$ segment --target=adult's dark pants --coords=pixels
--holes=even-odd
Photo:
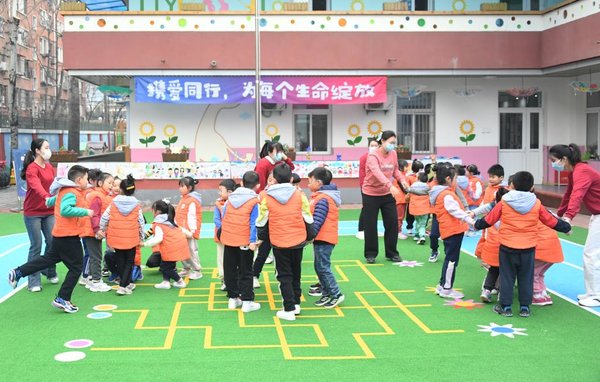
[[[381,211],[385,232],[384,236],[385,250],[385,256],[390,259],[399,255],[397,248],[398,234],[398,216],[394,197],[390,194],[382,196],[372,196],[363,194],[364,224],[364,234],[365,238],[364,245],[364,254],[365,258],[375,258],[378,254],[378,237],[377,222],[379,211]]]

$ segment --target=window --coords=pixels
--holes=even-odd
[[[519,150],[523,149],[523,113],[500,113],[500,150]]]
[[[413,153],[428,153],[433,152],[434,124],[435,110],[434,112],[435,97],[435,93],[431,92],[424,92],[417,96],[412,98],[397,97],[397,138],[399,144],[409,147]]]
[[[325,154],[330,152],[331,128],[330,130],[331,114],[330,105],[293,105],[294,123],[294,146],[297,152],[305,152],[309,151],[313,153],[321,153]]]
[[[32,20],[31,24],[32,30],[36,30],[37,28],[37,18],[36,16],[32,16]]]
[[[586,105],[587,105],[586,116],[586,150],[590,155],[590,159],[599,159],[598,145],[600,142],[600,93],[596,92],[596,93],[587,94]]]
[[[5,33],[4,29],[5,27],[5,19],[2,17],[0,17],[0,37],[4,37]]]
[[[43,37],[41,38],[40,39],[40,45],[39,43],[40,53],[43,57],[44,56],[48,55],[50,51],[50,45],[49,40]]]
[[[59,47],[58,50],[57,59],[58,57],[58,62],[61,63],[63,62],[63,49]]]
[[[17,11],[23,14],[26,14],[27,10],[27,0],[17,0]]]
[[[43,27],[48,28],[49,24],[49,19],[48,14],[45,10],[41,10],[40,13],[40,25]]]
[[[24,57],[25,56],[18,55],[17,58],[17,64],[16,71],[17,75],[23,76],[25,75],[26,67],[26,61]]]
[[[4,106],[5,105],[7,104],[7,86],[3,85],[0,85],[0,105]]]
[[[20,45],[24,46],[28,46],[29,44],[29,33],[24,29],[20,27],[18,28],[17,37],[17,43]]]
[[[498,96],[499,104],[499,108],[515,108],[519,107],[532,108],[538,108],[542,107],[542,94],[543,93],[539,92],[527,97],[519,96],[514,96],[508,93],[504,92],[499,92],[499,98]]]

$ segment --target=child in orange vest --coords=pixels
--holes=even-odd
[[[114,255],[114,251],[109,247],[107,245],[104,255],[102,275],[104,277],[109,277],[109,282],[114,281],[117,277],[117,272],[111,272],[111,266],[106,262],[107,257]],[[120,194],[120,187],[121,179],[116,175],[113,180],[113,185],[110,194],[111,199],[113,199]]]
[[[199,181],[191,177],[187,176],[179,180],[179,190],[182,196],[176,210],[175,221],[177,225],[193,233],[192,237],[188,239],[188,243],[190,255],[190,259],[183,262],[183,270],[178,274],[183,277],[188,276],[190,280],[194,280],[202,278],[201,265],[198,253],[198,241],[201,227],[202,213],[202,206],[201,195],[194,190]]]
[[[134,197],[135,187],[135,179],[130,175],[120,183],[121,194],[115,197],[111,203],[107,208],[101,218],[99,237],[106,237],[108,246],[112,248],[115,252],[115,258],[120,279],[119,283],[119,287],[116,292],[119,295],[130,295],[135,288],[132,278],[132,270],[135,263],[136,249],[142,241],[144,236],[143,230],[145,222],[139,200]]]
[[[513,175],[513,182],[514,190],[508,192],[487,216],[478,220],[474,227],[478,229],[489,228],[498,221],[502,219],[499,231],[500,248],[499,252],[500,278],[500,301],[494,308],[494,312],[507,317],[512,316],[512,302],[515,277],[518,281],[520,311],[519,316],[529,318],[533,292],[534,255],[538,237],[538,225],[540,221],[549,227],[561,232],[569,232],[571,228],[570,224],[555,217],[544,208],[531,190],[534,184],[533,174],[523,171]]]
[[[438,185],[433,187],[430,194],[430,201],[438,220],[440,235],[444,244],[445,258],[441,274],[440,282],[436,289],[436,293],[441,297],[445,298],[460,299],[465,295],[453,289],[453,286],[460,255],[460,250],[465,231],[467,231],[468,227],[467,223],[473,224],[474,220],[467,214],[454,190],[456,183],[456,171],[454,167],[450,165],[441,163],[436,166],[436,177]]]
[[[111,174],[105,173],[101,173],[97,178],[95,187],[88,192],[85,198],[86,206],[95,212],[91,218],[81,218],[83,229],[81,236],[89,255],[89,276],[86,287],[92,292],[107,292],[111,290],[111,287],[104,283],[101,278],[102,252],[102,238],[98,235],[100,219],[103,214],[112,200],[109,194],[112,189],[114,179]]]
[[[321,298],[315,302],[316,306],[332,309],[343,302],[345,297],[341,292],[337,282],[331,270],[331,257],[333,249],[338,242],[338,232],[339,216],[338,209],[341,204],[341,196],[335,184],[331,184],[333,175],[327,168],[317,167],[308,174],[308,185],[312,193],[310,206],[314,221],[313,226],[315,237],[313,242],[314,248],[314,266],[319,282],[322,294]]]
[[[407,190],[410,194],[409,208],[415,220],[414,225],[415,239],[419,245],[424,245],[426,241],[426,229],[427,221],[431,212],[431,205],[429,199],[429,194],[430,188],[427,182],[429,177],[423,172],[417,173],[417,181],[413,182],[411,186]]]
[[[260,188],[258,172],[248,171],[243,175],[242,185],[230,194],[227,202],[224,207],[219,237],[224,246],[224,257],[223,262],[225,283],[227,287],[228,303],[228,309],[235,309],[241,307],[242,312],[247,313],[261,309],[259,304],[254,302],[253,275],[253,263],[254,253],[258,246],[258,242],[255,223],[258,216],[258,196],[255,192]]]
[[[178,274],[176,268],[177,262],[189,259],[189,254],[187,240],[187,236],[191,237],[191,233],[177,226],[174,221],[175,213],[174,207],[164,201],[160,200],[153,203],[152,208],[154,216],[154,220],[152,224],[152,237],[142,244],[146,247],[153,247],[158,246],[161,258],[159,271],[163,274],[163,281],[153,286],[158,289],[170,289],[172,284],[172,286],[178,288],[186,288],[186,283]],[[171,279],[175,281],[171,284]]]
[[[284,305],[284,309],[277,312],[277,318],[291,321],[295,320],[295,315],[300,314],[301,284],[301,265],[304,246],[314,237],[313,230],[313,220],[308,200],[305,195],[290,183],[292,178],[290,167],[286,164],[278,164],[273,171],[273,177],[277,183],[268,188],[266,197],[260,201],[259,214],[256,223],[259,240],[269,240],[273,248],[278,282]]]
[[[90,274],[89,264],[90,258],[90,254],[87,246],[87,242],[82,238],[82,243],[84,251],[83,265],[82,272],[82,276],[79,281],[79,284],[84,286],[89,290]],[[83,189],[83,196],[85,201],[87,201],[87,195],[97,187],[98,179],[103,172],[99,168],[88,169],[88,185],[84,191]]]
[[[421,172],[423,172],[424,166],[422,162],[417,160],[414,160],[411,165],[411,173],[406,176],[408,186],[410,187],[414,182],[418,181],[417,175]],[[407,236],[414,236],[414,223],[415,219],[414,216],[410,210],[410,196],[409,194],[408,199],[409,204],[407,206],[406,216],[407,228]]]
[[[487,204],[493,202],[495,199],[495,194],[497,190],[501,187],[504,180],[504,170],[502,166],[497,164],[491,166],[488,170],[488,177],[489,181],[484,193],[483,198],[481,204]]]
[[[49,190],[51,195],[56,195],[46,201],[47,206],[54,206],[55,222],[52,232],[52,240],[51,247],[44,256],[40,256],[10,271],[8,277],[9,283],[12,288],[16,288],[19,279],[54,265],[60,262],[64,263],[68,270],[67,274],[56,298],[52,301],[52,305],[68,313],[75,313],[80,309],[71,302],[72,293],[81,274],[83,254],[80,237],[81,227],[80,218],[93,215],[93,211],[84,208],[83,190],[87,188],[88,183],[87,174],[88,169],[79,165],[74,165],[69,169],[67,178],[56,178]]]
[[[396,205],[398,218],[398,239],[405,240],[409,237],[403,233],[402,230],[403,222],[406,214],[407,204],[407,195],[404,190],[409,187],[406,173],[408,168],[408,162],[399,158],[398,162],[398,166],[400,173],[400,181],[393,179],[393,184],[401,191],[398,195],[394,197],[396,201]]]
[[[552,305],[552,299],[546,290],[545,279],[545,274],[552,265],[563,262],[564,257],[560,241],[556,232],[540,222],[538,226],[537,246],[535,252],[533,283],[533,294],[532,305],[543,306]]]
[[[472,203],[470,206],[475,207],[480,205],[482,194],[483,196],[483,185],[480,178],[480,172],[475,164],[471,164],[466,167],[466,175],[468,179],[468,191],[469,197]]]
[[[260,288],[259,278],[265,264],[269,264],[273,262],[272,255],[270,255],[271,249],[271,244],[267,238],[260,243],[256,257],[254,261],[253,270],[253,288]],[[267,177],[267,184],[265,188],[258,194],[259,202],[266,198],[267,194],[267,190],[273,185],[277,183],[276,182],[273,177],[273,173],[271,171]]]
[[[224,254],[224,246],[220,241],[217,234],[218,230],[221,226],[223,212],[223,208],[228,199],[228,197],[238,186],[233,179],[225,179],[219,183],[218,192],[219,197],[215,203],[214,215],[213,219],[215,227],[214,236],[214,240],[216,244],[217,252],[217,260],[218,276],[221,281],[221,290],[226,291],[226,285],[224,282],[223,258]]]

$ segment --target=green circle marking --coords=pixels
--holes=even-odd
[[[187,24],[187,20],[183,18],[182,18],[178,20],[178,25],[181,27],[185,27]]]

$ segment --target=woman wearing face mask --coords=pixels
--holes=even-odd
[[[374,138],[368,138],[368,152],[362,155],[359,159],[359,184],[361,191],[362,196],[362,188],[366,174],[366,164],[367,158],[369,154],[375,152],[379,147],[379,142]],[[364,205],[359,216],[358,231],[356,237],[361,240],[364,240]]]
[[[282,144],[278,142],[267,141],[263,146],[260,153],[260,159],[256,165],[254,171],[258,173],[259,177],[260,185],[257,193],[259,193],[266,187],[268,175],[272,172],[276,165],[284,161],[290,168],[293,171],[295,167],[291,160],[285,155]]]
[[[583,306],[594,307],[600,306],[600,174],[586,163],[582,162],[580,148],[575,144],[567,145],[556,145],[550,148],[549,155],[553,168],[558,171],[568,171],[568,184],[557,214],[569,223],[579,212],[581,202],[583,202],[592,215],[589,223],[588,234],[584,248],[583,256],[585,293],[578,295],[579,304]]]
[[[374,263],[378,253],[378,245],[377,222],[379,211],[381,210],[385,230],[384,237],[386,258],[393,262],[402,262],[397,249],[398,231],[398,220],[395,197],[401,191],[391,182],[394,178],[400,182],[401,178],[396,151],[397,144],[396,135],[393,131],[384,131],[379,142],[381,146],[369,154],[366,161],[366,169],[364,182],[362,186],[362,196],[364,215],[364,236],[365,240],[364,253],[367,263]]]
[[[54,209],[46,206],[46,199],[50,197],[49,190],[55,176],[55,170],[49,162],[52,153],[47,140],[39,138],[33,140],[29,151],[26,155],[20,176],[27,183],[27,191],[23,205],[24,219],[30,242],[28,262],[40,256],[42,245],[42,234],[45,240],[45,254],[49,250],[52,237],[52,230],[55,222]],[[41,277],[39,272],[28,276],[28,287],[31,292],[41,292]],[[59,280],[57,275],[55,265],[44,272],[50,283],[57,284]]]

